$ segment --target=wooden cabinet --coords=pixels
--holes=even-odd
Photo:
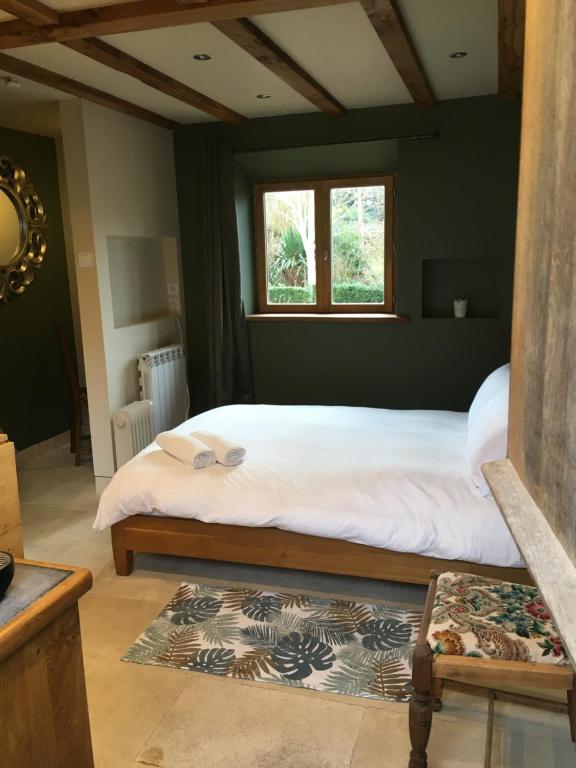
[[[84,569],[18,560],[14,580],[0,605],[0,737],[2,768],[93,768],[93,764],[77,601],[90,588],[92,581],[91,573]]]
[[[23,557],[23,550],[19,501],[15,459],[14,445],[0,434],[0,550],[10,551],[15,557]]]

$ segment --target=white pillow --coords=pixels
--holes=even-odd
[[[474,421],[495,394],[504,389],[508,392],[509,387],[510,369],[510,364],[505,364],[492,372],[484,381],[478,390],[471,404],[468,415],[468,426]]]
[[[509,388],[505,387],[491,397],[489,401],[485,404],[480,414],[469,423],[467,443],[468,457],[473,480],[483,496],[490,496],[491,492],[481,471],[481,467],[484,463],[504,459],[507,455],[508,414],[509,402]]]

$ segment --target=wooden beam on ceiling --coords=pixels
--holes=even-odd
[[[17,58],[0,53],[0,69],[12,74],[98,104],[154,124],[167,129],[176,129],[180,124],[125,100],[106,93],[59,74]]]
[[[96,38],[81,39],[62,43],[67,47],[121,73],[128,75],[169,96],[206,113],[218,119],[231,123],[240,123],[246,120],[244,116],[216,101],[153,68],[124,52]]]
[[[415,47],[398,6],[396,0],[361,0],[362,5],[368,17],[414,101],[419,106],[430,107],[434,106],[434,95]]]
[[[511,98],[521,92],[522,84],[525,23],[525,0],[498,0],[498,94],[504,98]]]
[[[60,20],[60,13],[37,0],[0,0],[0,9],[13,15],[20,19],[36,25],[57,24]]]
[[[347,110],[330,93],[250,20],[244,19],[234,19],[212,23],[216,28],[243,49],[318,108],[333,115],[343,115]]]
[[[190,88],[174,79],[169,77],[131,56],[96,38],[62,42],[63,45],[104,65],[135,78],[161,92],[222,120],[233,123],[238,123],[246,120],[243,116],[201,93]],[[55,12],[39,0],[0,0],[0,7],[10,6],[10,11],[21,18],[26,14],[33,25],[41,25],[50,20]],[[56,22],[60,18],[56,13]]]
[[[37,44],[103,36],[118,33],[131,32],[204,22],[212,22],[263,14],[343,4],[351,0],[200,0],[192,0],[188,3],[179,4],[173,0],[138,0],[138,2],[125,2],[117,4],[61,13],[58,23],[38,26],[19,20],[0,23],[0,50]]]

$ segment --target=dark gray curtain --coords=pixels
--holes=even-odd
[[[241,295],[240,276],[240,262],[234,189],[234,163],[231,147],[219,145],[209,147],[207,151],[206,183],[204,199],[204,251],[206,270],[206,294],[209,362],[208,383],[209,408],[236,403],[248,403],[253,401],[253,388],[247,331]]]

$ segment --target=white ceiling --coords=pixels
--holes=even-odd
[[[259,27],[348,108],[352,108],[408,102],[412,100],[408,92],[360,4],[351,4],[259,16],[252,19]]]
[[[497,93],[498,69],[498,0],[399,0],[399,5],[436,97],[440,100]],[[449,54],[456,51],[467,51],[469,56],[459,59],[451,59]]]
[[[213,26],[209,24],[197,24],[187,26],[115,35],[103,38],[107,42],[248,117],[260,117],[269,115],[313,111],[315,107]],[[214,58],[206,62],[193,60],[193,54],[208,53]],[[269,93],[273,98],[264,100],[257,99],[257,94]]]
[[[9,53],[11,55],[64,75],[155,112],[180,122],[196,122],[210,117],[143,84],[139,81],[109,68],[57,43],[20,48]],[[23,91],[27,84],[23,84]]]
[[[251,19],[348,109],[411,102],[411,97],[359,3],[350,4],[258,16]],[[104,38],[107,42],[249,118],[317,111],[314,106],[208,23],[178,27],[115,35]],[[437,99],[446,99],[495,93],[497,89],[497,0],[399,0],[399,4]],[[213,120],[210,116],[58,44],[49,44],[11,50],[6,53],[70,77],[182,123],[192,123]],[[52,102],[63,97],[51,89],[22,81],[22,88],[16,93],[0,85],[0,125],[7,111],[42,102]],[[49,4],[58,10],[69,10],[89,5],[107,5],[110,0],[54,0]],[[209,53],[213,58],[207,62],[198,62],[192,58],[195,53]],[[468,51],[468,57],[455,60],[448,55],[459,50]],[[256,97],[262,93],[271,94],[271,99],[261,100]],[[12,18],[7,14],[0,14],[0,20]]]

